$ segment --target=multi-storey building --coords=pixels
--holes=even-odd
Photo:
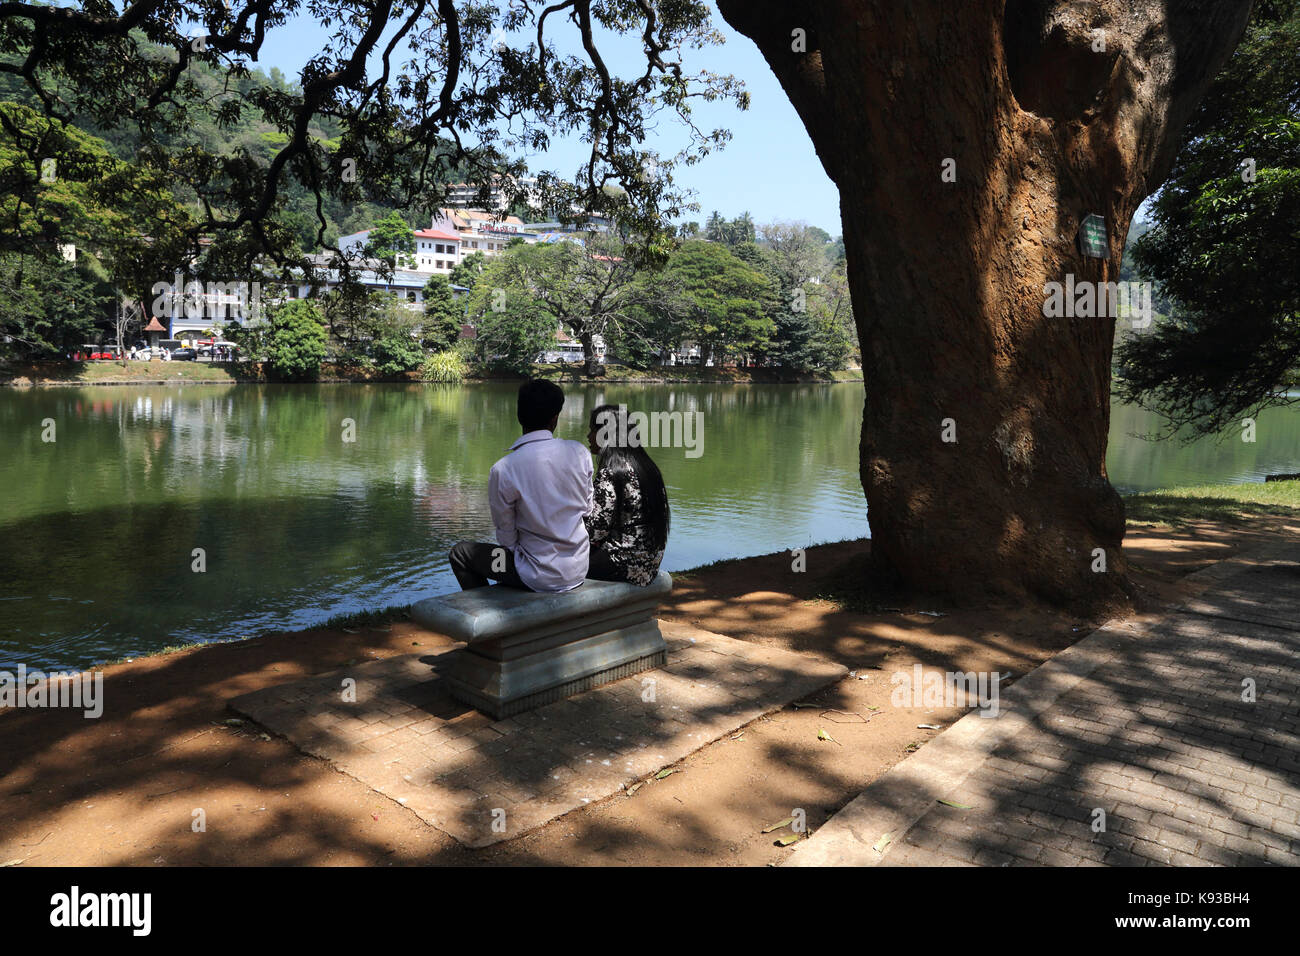
[[[414,270],[418,272],[431,272],[435,274],[448,274],[460,261],[461,238],[456,234],[436,229],[416,230],[414,234],[415,242]]]
[[[397,265],[413,271],[436,274],[447,274],[468,255],[478,251],[491,258],[504,250],[511,239],[520,237],[529,242],[536,242],[536,236],[527,230],[518,216],[498,216],[479,209],[456,209],[440,208],[432,218],[430,229],[415,230],[415,253]],[[370,229],[339,237],[338,247],[346,254],[361,255],[368,240]]]
[[[482,198],[479,194],[479,185],[470,183],[457,183],[448,186],[446,202],[451,207],[470,207],[481,202]],[[497,176],[487,188],[487,206],[498,213],[507,207],[507,198],[502,179]],[[521,185],[524,195],[530,199],[535,195],[537,179],[533,178],[525,178],[517,181]]]
[[[503,251],[511,239],[519,237],[530,243],[536,241],[536,236],[527,230],[522,220],[516,216],[502,216],[479,209],[440,208],[434,216],[431,225],[432,230],[453,234],[459,238],[460,258],[479,252],[490,258]]]
[[[377,261],[363,261],[357,264],[357,281],[372,291],[390,294],[412,310],[423,309],[423,291],[432,274],[440,274],[428,269],[412,269],[399,267],[390,271],[391,275],[385,275]],[[320,254],[312,257],[313,265],[323,272],[325,280],[323,291],[327,292],[337,287],[340,281],[338,272],[329,268],[330,255]],[[287,298],[304,298],[310,295],[312,288],[305,282],[287,289]],[[468,291],[463,287],[452,285],[453,292],[458,296]],[[450,266],[444,265],[443,273],[450,271]],[[445,240],[441,243],[446,248],[448,244]],[[417,254],[422,252],[417,243]]]

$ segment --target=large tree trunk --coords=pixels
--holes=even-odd
[[[877,571],[909,588],[968,597],[982,593],[1031,594],[1058,603],[1098,606],[1125,594],[1124,509],[1105,472],[1113,318],[1044,318],[1046,282],[1116,280],[1130,218],[1168,171],[1179,131],[1245,26],[1250,0],[1118,0],[1096,3],[1005,0],[719,0],[724,18],[759,45],[807,127],[826,170],[839,187],[853,304],[861,343],[867,395],[860,455]],[[1082,259],[1074,238],[1088,213],[1105,216],[1110,259]],[[956,182],[942,175],[950,158]]]
[[[600,368],[594,345],[594,334],[585,330],[579,333],[578,338],[583,349],[584,361],[584,375],[589,378],[597,376],[600,372]]]

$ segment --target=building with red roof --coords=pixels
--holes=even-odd
[[[447,275],[459,262],[461,257],[461,241],[459,236],[452,232],[430,228],[414,231],[415,247],[415,271],[428,272]]]

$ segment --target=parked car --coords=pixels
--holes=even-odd
[[[171,359],[174,361],[195,361],[198,357],[198,353],[196,349],[189,347],[182,347],[176,349],[171,352]]]

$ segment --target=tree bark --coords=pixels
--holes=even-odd
[[[860,461],[872,532],[875,573],[911,589],[969,597],[989,593],[1036,596],[1056,603],[1095,608],[1125,597],[1124,510],[1105,470],[1114,319],[1044,317],[1046,282],[1116,281],[1130,217],[1168,172],[1181,127],[1245,28],[1250,0],[1115,0],[1075,3],[1046,0],[836,0],[719,0],[726,21],[757,43],[799,113],[829,175],[839,188],[852,297],[862,350],[866,395]],[[1080,222],[1089,212],[1105,216],[1110,258],[1083,259],[1075,243]]]
[[[584,330],[579,333],[578,338],[583,349],[584,361],[584,375],[589,378],[596,376],[600,370],[595,350],[593,333]]]

